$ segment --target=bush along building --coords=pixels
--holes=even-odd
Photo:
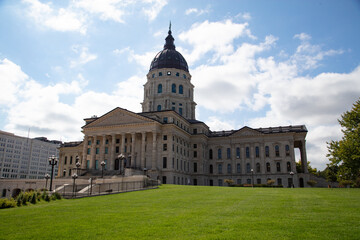
[[[257,128],[244,127],[237,130],[211,131],[205,123],[195,119],[194,86],[191,82],[191,76],[185,59],[175,48],[174,39],[170,28],[164,47],[152,60],[144,88],[144,99],[142,103],[142,113],[137,113],[118,107],[99,117],[93,117],[85,119],[85,125],[81,128],[85,138],[80,142],[64,143],[60,148],[60,162],[58,176],[63,177],[70,177],[75,170],[80,171],[79,175],[94,176],[99,176],[104,168],[104,175],[132,175],[145,174],[154,179],[159,179],[162,183],[219,186],[227,185],[225,180],[239,184],[266,184],[270,179],[276,185],[306,187],[309,176],[307,171],[306,140],[307,129],[304,125]],[[299,148],[302,165],[302,173],[296,173],[295,154],[295,148]],[[76,168],[76,161],[81,163]]]

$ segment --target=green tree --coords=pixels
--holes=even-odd
[[[340,181],[348,180],[355,181],[360,175],[360,99],[353,104],[352,110],[344,112],[338,121],[342,128],[343,137],[340,141],[336,141],[332,140],[328,145],[328,152],[327,156],[330,161],[329,167],[338,167],[336,173],[337,179],[340,183]]]
[[[307,164],[308,172],[316,175],[317,171],[317,169],[316,168],[312,168],[310,164],[312,162],[308,161],[307,160]],[[297,173],[302,173],[303,171],[302,172],[302,167],[301,160],[298,160],[296,163],[296,167]]]

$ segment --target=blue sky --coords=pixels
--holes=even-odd
[[[305,124],[309,131],[307,138],[307,154],[312,166],[322,169],[326,166],[326,141],[341,138],[341,132],[336,119],[360,97],[360,1],[309,1],[200,1],[140,0],[48,1],[30,0],[18,1],[2,0],[0,4],[0,129],[26,137],[30,128],[30,137],[44,136],[64,141],[82,140],[83,119],[95,115],[99,116],[118,106],[136,112],[140,112],[143,98],[143,87],[152,58],[162,49],[170,21],[177,50],[182,53],[188,63],[195,90],[197,118],[207,123],[212,130],[223,130],[238,129],[246,125],[254,128],[287,125]]]

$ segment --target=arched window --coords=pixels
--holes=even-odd
[[[287,162],[287,171],[290,172],[291,172],[291,163],[289,162]]]
[[[277,162],[276,165],[277,172],[281,172],[281,169],[280,162]]]
[[[227,167],[227,173],[231,173],[231,164],[228,164]]]
[[[158,93],[162,93],[162,84],[158,84]]]
[[[251,172],[251,168],[250,163],[247,163],[246,166],[246,172],[249,173]]]
[[[238,146],[236,149],[236,158],[240,158],[240,149]]]
[[[271,171],[270,164],[268,161],[266,164],[266,171],[269,172]]]
[[[246,158],[250,158],[250,151],[249,147],[246,147]]]
[[[176,93],[176,84],[172,84],[172,92],[175,93]]]
[[[241,164],[239,162],[237,165],[237,173],[241,173]]]
[[[267,145],[265,148],[265,156],[268,157],[269,157],[269,148]]]
[[[157,107],[157,111],[161,111],[161,105],[158,105]]]
[[[257,163],[256,166],[256,172],[259,173],[260,173],[261,168],[260,167],[260,163]]]
[[[209,151],[209,159],[213,159],[213,150],[211,148]]]
[[[183,85],[179,85],[179,94],[183,94]]]
[[[275,156],[278,157],[280,156],[279,146],[277,144],[275,147]]]
[[[286,156],[290,156],[290,149],[289,145],[286,145],[285,148]]]
[[[256,158],[259,158],[259,148],[257,145],[255,148],[255,152]]]
[[[209,171],[211,175],[213,172],[213,166],[212,163],[209,167]]]

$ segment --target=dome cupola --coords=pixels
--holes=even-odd
[[[151,62],[150,71],[154,69],[168,68],[172,68],[184,70],[184,71],[189,72],[187,63],[185,59],[179,52],[175,50],[174,39],[172,35],[171,28],[171,24],[170,22],[169,28],[168,35],[165,40],[166,41],[163,50],[158,53],[157,54]]]

